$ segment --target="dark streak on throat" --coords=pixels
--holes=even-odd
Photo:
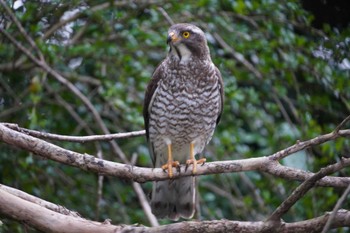
[[[182,57],[180,52],[178,48],[174,46],[174,48],[178,56],[180,61],[181,61]]]

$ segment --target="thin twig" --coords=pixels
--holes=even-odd
[[[263,76],[260,72],[260,71],[255,68],[249,61],[245,59],[243,55],[235,51],[232,47],[228,45],[225,41],[218,33],[214,32],[213,35],[213,36],[223,49],[225,50],[233,56],[236,60],[242,64],[258,78],[262,80]]]
[[[157,9],[159,10],[168,22],[170,25],[174,25],[175,24],[174,22],[168,14],[164,9],[163,7],[158,7]]]
[[[218,186],[210,182],[201,182],[199,186],[204,187],[208,189],[212,192],[222,197],[227,199],[232,206],[232,209],[241,208],[245,206],[242,200],[235,198],[232,194],[221,187]]]
[[[0,0],[0,4],[4,7],[7,13],[10,17],[13,22],[14,22],[21,33],[24,37],[29,43],[34,50],[38,53],[40,60],[42,60],[44,59],[43,55],[40,50],[37,46],[33,39],[29,36],[21,24],[18,20],[17,18],[11,10],[4,1],[5,0]]]
[[[87,133],[87,134],[92,135],[94,134],[88,123],[82,119],[78,113],[75,111],[78,110],[71,105],[71,104],[66,101],[58,94],[56,90],[53,90],[50,85],[45,82],[44,86],[48,91],[48,93],[53,95],[55,99],[55,104],[60,104],[72,117],[78,124],[80,127],[84,129]],[[50,135],[52,134],[46,134],[46,132],[34,131],[27,129],[19,127],[17,124],[11,124],[7,126],[10,127],[14,127],[11,129],[18,130],[19,130],[33,136],[40,138],[45,138],[45,135]],[[49,136],[45,139],[50,139],[50,137]],[[54,138],[51,139],[54,140]],[[25,131],[28,130],[30,131]]]
[[[103,193],[103,185],[104,177],[103,175],[99,175],[98,178],[97,196],[96,205],[96,214],[95,219],[97,220],[99,219],[101,203],[103,198],[102,199]],[[98,158],[102,160],[103,158],[101,147],[97,153]]]
[[[9,128],[38,138],[62,141],[76,142],[83,143],[95,141],[110,141],[110,140],[126,138],[135,137],[145,135],[145,130],[135,131],[123,133],[119,133],[102,135],[79,136],[75,136],[61,135],[43,132],[28,129],[20,127],[16,124],[8,123],[1,123],[3,124]]]
[[[337,202],[335,206],[324,227],[322,231],[322,233],[327,233],[330,228],[332,223],[334,220],[336,215],[342,204],[343,204],[347,197],[350,192],[350,183],[349,185],[342,195],[340,199]]]
[[[158,220],[157,219],[152,213],[151,208],[147,199],[140,184],[135,182],[132,182],[132,185],[139,199],[141,205],[144,211],[148,217],[150,222],[150,225],[154,227],[159,226]]]
[[[348,116],[337,126],[333,132],[334,134],[335,132],[335,134],[339,132],[339,131],[346,123],[350,121],[350,115]]]
[[[43,40],[45,40],[50,37],[53,33],[63,26],[69,23],[74,21],[83,16],[86,15],[99,11],[106,9],[111,6],[122,6],[130,4],[131,1],[125,1],[115,0],[117,1],[110,2],[106,2],[92,7],[82,11],[80,11],[74,14],[68,18],[63,20],[61,20],[56,24],[52,26],[49,30],[45,32],[43,36]],[[158,2],[156,1],[149,0],[144,2],[144,3],[149,4],[153,4]]]

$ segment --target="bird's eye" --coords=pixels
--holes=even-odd
[[[190,37],[190,32],[186,31],[182,33],[182,36],[187,39],[188,38]]]

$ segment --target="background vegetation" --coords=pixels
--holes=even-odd
[[[27,1],[21,5],[21,1],[5,1],[12,7],[17,18],[36,43],[48,64],[75,85],[93,104],[110,132],[126,132],[143,129],[142,106],[144,91],[155,67],[166,55],[166,33],[169,25],[164,16],[164,11],[176,22],[192,22],[206,30],[213,61],[220,69],[224,78],[226,99],[222,119],[213,139],[204,153],[209,161],[238,159],[269,155],[294,143],[298,140],[306,140],[331,131],[350,113],[350,57],[350,30],[347,19],[334,22],[320,20],[311,12],[325,1],[312,1],[314,5],[294,0],[290,1],[265,0],[253,1],[245,0],[151,1],[118,1],[113,4],[109,1],[75,1]],[[149,224],[129,181],[105,177],[101,196],[98,192],[98,175],[43,159],[0,143],[0,183],[16,188],[77,211],[85,217],[102,221],[108,218],[115,224]],[[37,66],[13,45],[4,35],[0,33],[0,121],[15,123],[22,127],[66,135],[90,135],[103,133],[90,111],[70,90]],[[256,172],[204,176],[199,178],[199,210],[196,217],[202,219],[262,220],[268,216],[291,192],[299,184]],[[287,165],[313,171],[338,160],[340,156],[349,156],[350,140],[339,139],[294,155],[283,161]],[[295,221],[314,217],[332,209],[343,190],[322,187],[313,189],[285,216],[285,221]],[[138,166],[152,167],[145,137],[117,141],[129,160],[133,158]],[[104,159],[121,162],[120,158],[112,151],[108,142],[79,144],[66,142],[54,142],[65,148],[95,155],[100,152]],[[0,26],[34,54],[38,55],[37,51],[33,50],[6,13],[0,6]],[[0,232],[25,232],[25,225],[3,218]],[[152,183],[141,184],[145,193],[150,195]],[[70,20],[66,24],[56,27],[63,20]],[[344,172],[337,176],[350,176]]]

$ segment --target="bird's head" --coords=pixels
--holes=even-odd
[[[181,60],[187,60],[191,57],[195,57],[201,59],[205,59],[210,58],[209,53],[209,49],[207,45],[207,41],[204,32],[198,27],[194,25],[182,23],[183,24],[175,24],[169,28],[167,42],[170,46],[170,50],[169,52],[171,56],[175,56]]]

